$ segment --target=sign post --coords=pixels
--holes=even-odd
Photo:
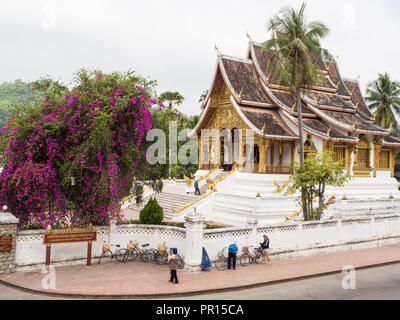
[[[53,231],[50,225],[47,227],[47,231],[44,235],[43,242],[46,246],[46,269],[50,268],[51,254],[51,244],[69,243],[84,242],[88,242],[87,257],[87,267],[91,267],[92,242],[97,240],[97,231],[93,231],[93,227],[91,223],[88,229],[75,229],[57,230]]]

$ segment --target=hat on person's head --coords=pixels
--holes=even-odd
[[[177,248],[172,248],[172,250],[173,254],[177,254]]]

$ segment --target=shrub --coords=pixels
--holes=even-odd
[[[144,224],[148,224],[159,225],[162,223],[164,216],[163,212],[163,208],[159,205],[156,198],[150,198],[150,199],[143,209],[140,211],[140,215],[139,217],[140,223]]]

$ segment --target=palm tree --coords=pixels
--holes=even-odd
[[[303,133],[301,101],[301,94],[319,83],[323,76],[321,71],[315,63],[315,57],[328,54],[327,50],[321,48],[320,43],[320,39],[325,37],[329,33],[329,29],[322,23],[317,21],[308,22],[304,14],[306,5],[304,2],[298,11],[292,8],[283,8],[279,15],[275,15],[270,19],[268,29],[270,31],[276,31],[279,36],[266,41],[262,44],[263,50],[273,50],[274,53],[268,64],[267,71],[272,79],[278,76],[280,85],[288,87],[295,99],[298,112],[300,150],[300,168],[304,167],[304,156]],[[303,215],[307,219],[306,194],[302,188],[302,197]]]
[[[182,104],[184,100],[184,98],[179,92],[175,92],[167,91],[160,94],[159,98],[164,102],[168,102],[168,107],[170,108],[174,106],[178,106]]]
[[[281,16],[276,15],[270,19],[268,31],[277,31],[279,37],[268,40],[262,44],[264,50],[274,50],[274,54],[270,61],[268,68],[268,72],[276,75],[280,78],[280,85],[288,87],[296,100],[299,122],[299,136],[300,140],[301,166],[303,166],[304,156],[302,125],[301,98],[301,93],[305,90],[313,86],[318,84],[323,75],[315,63],[315,57],[321,56],[322,53],[328,55],[327,51],[321,48],[319,39],[324,37],[328,34],[329,30],[325,25],[320,22],[316,21],[308,23],[304,13],[307,4],[303,3],[299,11],[292,8],[283,8],[281,11]]]
[[[367,106],[375,115],[375,120],[378,125],[388,128],[391,127],[397,127],[397,123],[396,118],[394,112],[400,117],[400,83],[396,81],[392,81],[388,73],[383,74],[379,74],[378,79],[368,84],[366,101],[371,103]]]

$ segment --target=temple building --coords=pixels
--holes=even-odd
[[[256,173],[288,174],[293,172],[294,164],[300,160],[300,143],[304,144],[305,155],[326,150],[332,151],[336,160],[345,159],[347,173],[357,177],[376,177],[389,178],[394,176],[394,162],[396,154],[400,148],[400,140],[391,136],[390,131],[376,125],[362,95],[358,80],[343,79],[340,73],[337,60],[330,61],[322,57],[315,57],[315,62],[324,76],[320,84],[302,94],[301,101],[304,141],[299,142],[298,129],[298,113],[294,97],[289,93],[288,88],[280,86],[278,77],[267,74],[267,65],[273,56],[273,51],[264,50],[249,37],[249,44],[246,58],[239,58],[221,54],[217,48],[218,56],[214,74],[209,92],[202,105],[203,114],[190,136],[199,136],[199,169],[208,170],[228,164],[237,163],[240,171],[246,171],[246,159],[251,159],[255,162],[250,171]],[[251,148],[246,147],[248,137],[252,137]],[[215,134],[204,136],[204,128]],[[246,129],[251,131],[253,135],[246,135]],[[228,141],[234,148],[227,148]]]

